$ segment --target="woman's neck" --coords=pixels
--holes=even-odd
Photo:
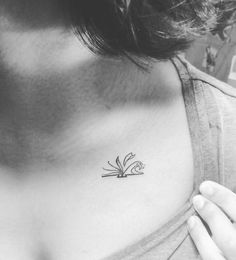
[[[14,30],[2,30],[0,40],[1,59],[0,64],[1,68],[0,72],[1,76],[0,118],[2,127],[0,134],[6,140],[11,140],[11,144],[6,144],[10,148],[9,153],[17,153],[19,161],[23,161],[35,153],[42,153],[64,138],[64,144],[75,135],[81,142],[77,152],[84,152],[95,148],[98,144],[94,137],[100,133],[101,139],[104,131],[100,132],[96,129],[102,129],[101,124],[109,124],[130,112],[141,107],[160,106],[168,104],[179,92],[175,86],[179,81],[176,71],[170,62],[155,62],[149,72],[143,72],[127,59],[119,60],[107,58],[96,57],[83,47],[72,33],[66,31],[62,28],[24,31]],[[123,135],[132,129],[115,128],[117,129],[108,128],[107,137],[112,136],[120,129]],[[14,155],[9,161],[17,161]],[[121,123],[125,125],[125,118]]]

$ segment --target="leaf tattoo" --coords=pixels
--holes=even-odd
[[[119,169],[121,169],[123,172],[123,167],[120,161],[119,156],[116,158],[116,163]]]
[[[127,154],[129,155],[126,155],[125,159],[124,157],[123,165],[126,166],[127,162],[135,157],[135,154],[131,153]]]

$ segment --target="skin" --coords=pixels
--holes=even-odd
[[[0,246],[1,256],[5,259],[63,259],[67,251],[67,259],[91,259],[104,257],[140,239],[165,223],[182,206],[192,192],[193,174],[190,143],[178,76],[169,62],[162,63],[156,62],[149,74],[144,74],[127,60],[115,60],[95,57],[85,49],[69,31],[53,1],[28,1],[23,10],[20,1],[0,1],[0,5],[4,11],[0,16],[1,90],[1,127],[0,138],[6,142],[1,145],[0,177],[1,193],[0,223],[4,223],[0,236]],[[117,153],[130,151],[131,147],[147,165],[148,178],[139,178],[117,183],[117,179],[111,179],[101,183],[101,176],[95,175],[108,159],[116,159]],[[153,141],[159,147],[167,147],[156,155],[156,148],[152,146]],[[172,205],[170,212],[166,208],[166,203]],[[171,153],[173,147],[180,148]],[[182,191],[174,195],[173,190]],[[114,218],[107,217],[112,213]],[[107,196],[108,191],[113,197]]]
[[[191,217],[188,222],[189,231],[193,240],[196,245],[203,260],[232,260],[236,259],[236,227],[234,223],[236,220],[236,194],[225,187],[214,182],[206,181],[200,185],[199,189],[201,194],[194,197],[193,200],[193,205],[198,213],[207,224],[211,230],[212,236],[210,236],[199,217],[195,216]]]
[[[67,27],[57,22],[53,8],[47,7],[45,13],[44,4],[33,7],[36,1],[30,1],[24,12],[33,15],[29,17],[21,13],[21,1],[15,1],[16,6],[0,0],[7,10],[0,18],[0,78],[1,82],[0,109],[0,221],[1,225],[0,240],[0,252],[3,259],[22,260],[54,260],[101,259],[141,239],[166,223],[189,198],[193,187],[193,164],[191,143],[180,81],[177,73],[171,62],[157,62],[150,64],[150,73],[144,73],[128,60],[99,57],[92,54],[84,47]],[[123,178],[101,178],[109,159],[113,164],[117,156],[123,159],[130,151],[136,154],[135,160],[140,161],[146,165],[144,175]],[[41,20],[39,14],[48,15]],[[15,10],[11,11],[10,6],[15,6]],[[175,194],[171,191],[176,190],[181,191]],[[167,209],[166,204],[174,205]]]

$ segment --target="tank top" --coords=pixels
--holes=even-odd
[[[192,260],[201,259],[188,231],[187,226],[187,221],[190,216],[197,214],[191,203],[193,196],[199,193],[198,188],[201,182],[205,180],[210,180],[215,181],[231,189],[236,191],[236,93],[236,89],[198,70],[181,57],[178,56],[171,60],[177,71],[182,84],[182,92],[184,100],[190,133],[193,153],[194,169],[194,187],[191,195],[184,205],[179,210],[172,219],[159,229],[154,231],[136,243],[128,246],[122,250],[104,259],[105,260],[116,260],[120,259],[125,260],[135,259],[148,260]]]

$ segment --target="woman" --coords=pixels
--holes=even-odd
[[[0,153],[1,176],[0,213],[1,233],[0,253],[3,259],[78,260],[83,259],[199,259],[199,254],[204,259],[235,259],[234,247],[227,248],[226,239],[230,233],[231,241],[235,241],[235,231],[230,219],[235,220],[235,195],[215,181],[231,189],[236,186],[235,135],[236,90],[198,71],[176,55],[186,49],[194,37],[206,32],[215,21],[214,7],[207,1],[140,1],[31,1],[1,0],[1,30],[0,42],[1,54],[0,101],[1,106]],[[214,235],[211,239],[199,218],[195,217],[198,211]],[[208,212],[209,207],[197,207],[198,202],[206,199],[214,210]],[[220,196],[206,195],[206,186],[217,192]],[[77,41],[76,35],[81,37],[94,54]],[[205,179],[216,182],[204,182],[199,196],[198,187]],[[221,223],[228,229],[222,228]]]

